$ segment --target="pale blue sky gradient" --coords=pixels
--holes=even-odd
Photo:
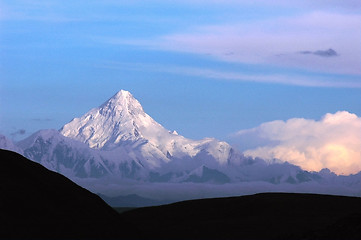
[[[323,114],[344,110],[361,116],[361,4],[357,1],[310,1],[273,1],[257,0],[251,4],[246,1],[146,1],[134,1],[127,3],[120,1],[38,1],[0,0],[0,132],[15,140],[19,140],[40,129],[51,128],[57,129],[74,118],[101,104],[120,89],[128,90],[140,101],[147,113],[164,126],[190,138],[214,137],[222,139],[239,130],[256,127],[263,122],[293,118],[319,119]],[[313,54],[301,54],[302,51],[324,51],[330,48],[337,52],[338,56],[324,57]],[[23,128],[26,134],[17,134]]]

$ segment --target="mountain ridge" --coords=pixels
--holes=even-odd
[[[16,145],[21,148],[25,156],[42,164],[52,170],[60,172],[68,176],[73,175],[79,177],[101,177],[109,175],[114,175],[139,180],[147,180],[152,172],[156,172],[162,175],[175,172],[177,176],[173,181],[183,181],[184,177],[178,177],[181,175],[185,176],[204,164],[210,169],[217,169],[221,172],[227,170],[227,166],[240,165],[244,158],[242,154],[225,142],[219,141],[213,138],[207,138],[200,140],[192,140],[184,137],[173,131],[169,131],[144,112],[143,108],[130,92],[124,90],[120,90],[97,108],[93,108],[79,118],[75,118],[63,126],[59,131],[51,130],[41,130]]]
[[[208,154],[213,156],[220,164],[225,164],[228,159],[227,151],[232,147],[225,142],[221,142],[212,138],[207,138],[200,140],[191,140],[166,129],[147,114],[144,111],[140,103],[134,98],[129,91],[121,90],[99,107],[92,109],[81,117],[74,119],[60,129],[60,133],[66,136],[85,143],[92,148],[107,150],[112,150],[122,145],[132,144],[135,148],[139,146],[145,157],[151,158],[155,166],[159,166],[164,162],[169,162],[171,158],[175,158],[194,157],[205,148],[208,150]],[[148,155],[150,151],[154,157]]]
[[[166,129],[145,113],[140,103],[127,91],[121,90],[98,107],[90,110],[79,118],[75,118],[58,130],[41,130],[16,144],[0,134],[0,148],[10,148],[30,159],[41,164],[51,170],[61,173],[88,188],[91,181],[98,186],[120,185],[126,182],[154,184],[159,183],[169,184],[184,183],[190,187],[190,183],[199,184],[227,184],[261,182],[277,185],[284,184],[304,184],[299,190],[304,192],[303,188],[312,189],[312,183],[317,184],[317,190],[332,183],[337,188],[342,186],[342,192],[351,195],[361,194],[358,190],[361,185],[361,181],[358,177],[361,173],[350,176],[338,176],[326,170],[318,172],[308,172],[295,165],[275,161],[271,163],[258,158],[246,157],[227,143],[211,138],[206,138],[199,140],[188,139],[172,131]],[[142,195],[143,188],[139,187],[134,193],[131,189],[118,195],[124,195],[136,193]],[[182,197],[186,200],[193,197]],[[266,184],[265,189],[271,187]],[[325,192],[332,192],[331,188]]]

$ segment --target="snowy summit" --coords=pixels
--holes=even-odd
[[[196,161],[186,164],[192,159],[201,159],[202,162],[207,161],[213,166],[224,165],[230,162],[239,162],[241,158],[231,146],[225,142],[221,142],[215,139],[209,138],[197,141],[186,138],[180,135],[175,131],[170,131],[166,129],[145,113],[140,103],[134,98],[130,92],[121,90],[97,108],[92,109],[81,117],[74,119],[63,127],[59,132],[64,136],[84,143],[93,149],[98,149],[102,151],[117,153],[112,155],[123,155],[123,160],[117,160],[116,163],[123,162],[124,158],[132,159],[126,161],[134,161],[135,165],[141,168],[146,166],[152,169],[161,167],[165,163],[183,159],[183,163],[178,164],[183,168],[189,168],[198,167],[199,163]]]
[[[89,145],[89,147],[98,149],[102,148],[109,149],[113,148],[122,141],[135,141],[142,137],[150,129],[148,128],[161,130],[162,126],[156,122],[148,115],[144,112],[140,103],[134,98],[130,92],[121,89],[120,91],[100,106],[100,107],[92,109],[83,116],[82,117],[73,119],[70,123],[66,124],[60,131],[64,136],[72,138],[85,143]]]

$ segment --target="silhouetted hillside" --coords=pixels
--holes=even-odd
[[[361,239],[361,198],[308,194],[276,193],[269,193],[238,197],[186,201],[167,205],[130,210],[119,215],[99,197],[80,187],[61,175],[50,171],[38,164],[10,151],[0,150],[0,159],[1,163],[0,174],[0,238],[33,239],[33,238],[54,239],[94,238],[99,239]]]
[[[361,239],[361,198],[308,194],[274,193],[266,193],[248,196],[187,201],[161,206],[136,209],[124,213],[120,215],[133,223],[139,224],[151,239]]]
[[[0,173],[0,238],[22,238],[26,239],[33,238],[107,238],[120,237],[125,228],[129,232],[131,232],[131,228],[119,219],[119,215],[101,199],[87,190],[80,187],[60,174],[50,171],[40,165],[25,158],[18,154],[4,150],[0,150],[0,160],[1,164]]]

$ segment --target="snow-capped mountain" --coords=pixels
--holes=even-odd
[[[148,115],[144,112],[142,107],[138,101],[127,91],[121,90],[111,98],[100,106],[100,107],[92,109],[82,117],[73,119],[70,123],[64,125],[60,131],[64,136],[72,138],[85,143],[91,148],[100,149],[114,149],[115,147],[123,142],[130,141],[135,141],[145,137],[151,139],[155,137],[154,134],[164,130],[161,125],[156,122]]]
[[[56,130],[49,129],[51,130],[40,130],[24,140],[19,142],[17,146],[23,149],[23,155],[30,159],[39,163],[51,170],[61,173],[67,176],[88,177],[100,177],[108,174],[111,172],[107,167],[103,160],[99,151],[91,149],[85,144],[80,142],[63,136]]]
[[[215,167],[219,165],[235,164],[239,164],[242,158],[241,154],[236,152],[228,143],[209,138],[197,141],[186,138],[166,129],[145,113],[140,103],[127,91],[121,90],[111,98],[99,107],[92,109],[80,118],[75,118],[61,129],[60,133],[67,137],[83,142],[93,149],[98,149],[109,152],[116,152],[123,148],[127,155],[141,166],[151,169],[157,169],[166,164],[172,162],[182,159],[181,166],[187,170],[200,166],[199,161],[206,161],[206,164]]]
[[[80,118],[76,118],[62,127],[59,131],[53,130],[43,130],[36,133],[17,144],[18,150],[27,157],[40,163],[50,169],[69,176],[86,177],[101,177],[111,175],[119,177],[150,181],[162,181],[166,179],[171,182],[188,181],[193,178],[194,172],[202,172],[217,171],[218,175],[233,173],[229,166],[239,166],[243,160],[243,155],[226,143],[212,138],[208,138],[201,140],[191,140],[166,129],[145,113],[140,103],[127,91],[121,90],[100,106],[91,110]],[[206,181],[220,181],[215,179],[204,178],[197,176]]]
[[[49,169],[61,173],[70,178],[74,177],[87,186],[89,181],[105,182],[113,184],[118,184],[119,179],[130,180],[140,180],[140,182],[184,183],[214,183],[218,184],[242,182],[266,182],[270,184],[294,184],[311,182],[326,183],[330,181],[353,188],[361,184],[358,176],[342,178],[324,170],[319,173],[311,173],[303,170],[299,167],[288,163],[268,163],[261,159],[246,158],[242,154],[225,142],[210,138],[199,140],[191,140],[166,129],[145,113],[141,105],[129,92],[122,90],[97,108],[92,109],[81,117],[74,119],[59,130],[41,130],[15,145],[7,138],[0,136],[0,148],[9,149],[22,154],[26,157],[40,163]]]

